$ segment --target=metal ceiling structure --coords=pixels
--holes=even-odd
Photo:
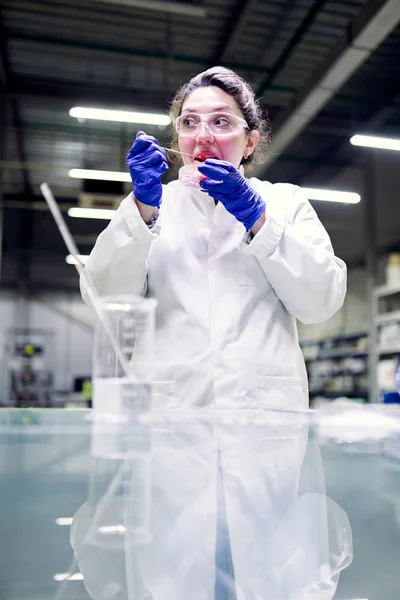
[[[125,156],[139,127],[134,125],[93,121],[80,122],[67,114],[72,105],[82,105],[131,110],[166,111],[176,89],[198,71],[219,63],[234,69],[251,83],[271,119],[272,137],[271,152],[256,174],[272,181],[286,181],[308,186],[328,187],[345,172],[349,173],[346,189],[363,193],[363,152],[348,143],[353,132],[378,132],[384,135],[400,136],[400,0],[68,0],[0,0],[0,107],[4,107],[0,121],[0,182],[3,198],[3,233],[2,284],[38,287],[77,287],[76,273],[65,262],[65,251],[60,237],[40,197],[39,184],[47,180],[62,205],[75,205],[82,183],[67,176],[71,167],[125,171]],[[313,203],[330,234],[337,253],[352,266],[364,260],[362,205],[348,206]],[[380,205],[378,247],[383,250],[400,246],[400,219],[386,194]],[[105,222],[69,219],[69,224],[82,253],[88,253]],[[165,145],[169,143],[168,127],[145,127]],[[388,158],[388,164],[400,158]]]

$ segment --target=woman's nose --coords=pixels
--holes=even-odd
[[[207,122],[205,121],[201,121],[198,125],[196,135],[196,140],[203,143],[206,142],[212,142],[214,139],[214,137]]]

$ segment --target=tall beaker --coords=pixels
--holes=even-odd
[[[108,427],[103,432],[100,445],[93,448],[94,455],[109,458],[123,458],[141,451],[141,444],[146,445],[146,440],[141,440],[140,427],[133,436],[132,426],[136,427],[148,413],[151,407],[151,385],[155,360],[155,318],[156,300],[130,296],[110,296],[99,299],[107,326],[98,321],[95,334],[93,361],[93,408],[95,422],[106,423]],[[117,425],[118,437],[114,435],[113,424]],[[129,423],[128,427],[123,426]]]
[[[155,300],[129,296],[101,297],[102,312],[107,323],[98,322],[95,334],[93,361],[93,398],[90,488],[85,520],[87,524],[84,543],[92,548],[120,550],[126,556],[151,541],[148,524],[150,506],[151,468],[151,388],[155,358]]]

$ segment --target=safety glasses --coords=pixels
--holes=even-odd
[[[193,136],[197,134],[201,127],[206,127],[211,135],[216,136],[228,136],[236,133],[238,129],[249,129],[248,125],[245,120],[235,115],[230,113],[213,112],[205,114],[191,113],[186,113],[180,116],[176,119],[175,126],[177,133],[181,136]]]

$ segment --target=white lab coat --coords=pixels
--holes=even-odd
[[[154,228],[150,231],[141,218],[131,194],[124,200],[109,225],[100,235],[85,268],[90,274],[100,295],[121,294],[145,295],[157,298],[157,380],[162,382],[170,403],[180,407],[195,406],[213,406],[217,408],[248,407],[302,408],[307,406],[306,375],[302,354],[297,339],[296,318],[306,324],[328,320],[342,305],[346,290],[346,268],[344,262],[334,255],[328,235],[300,188],[287,184],[272,184],[252,178],[248,182],[267,201],[266,222],[251,242],[247,245],[245,227],[219,203],[217,207],[208,195],[198,190],[186,188],[176,180],[164,187],[160,216]],[[82,285],[83,299],[88,298]]]
[[[151,230],[143,223],[131,193],[121,204],[110,224],[100,235],[86,266],[100,295],[121,294],[145,295],[158,299],[156,319],[156,386],[159,405],[172,410],[205,407],[227,414],[242,416],[223,427],[197,423],[168,426],[153,432],[151,536],[154,542],[137,558],[145,588],[153,600],[214,600],[216,526],[224,500],[235,581],[226,583],[238,600],[258,600],[308,597],[295,589],[291,597],[282,583],[280,597],[272,573],[259,570],[276,526],[297,499],[298,479],[308,431],[302,418],[283,426],[276,422],[260,428],[241,417],[270,409],[306,409],[308,405],[306,370],[297,337],[296,318],[307,324],[326,320],[342,306],[346,290],[346,266],[333,252],[329,237],[303,192],[295,185],[266,183],[253,178],[248,181],[266,202],[266,223],[248,244],[245,229],[225,208],[201,191],[185,188],[178,180],[165,185],[159,219]],[[127,570],[127,588],[114,598],[141,598]],[[75,546],[75,552],[83,568],[86,554]],[[86,580],[98,581],[99,574],[89,569]],[[83,298],[87,301],[85,286],[81,285]]]

